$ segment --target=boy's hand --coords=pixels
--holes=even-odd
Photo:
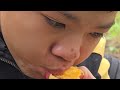
[[[83,69],[84,75],[82,79],[96,79],[92,74],[85,66],[80,66],[82,67],[79,67],[82,71]]]

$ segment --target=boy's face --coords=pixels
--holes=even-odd
[[[86,59],[90,55],[104,33],[108,31],[108,30],[114,22],[114,20],[116,12],[102,11],[69,11],[65,12],[51,11],[28,11],[30,12],[24,11],[12,11],[10,12],[1,12],[1,24],[2,32],[9,49],[21,70],[27,75],[34,78],[42,78],[49,73],[58,74],[62,72],[66,69],[73,65],[76,65],[80,63]]]

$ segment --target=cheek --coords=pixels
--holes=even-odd
[[[37,18],[36,15],[35,15],[31,13],[24,13],[16,12],[18,13],[13,12],[4,18],[4,21],[2,26],[2,30],[4,30],[3,34],[5,38],[5,40],[7,44],[9,49],[13,55],[15,57],[19,57],[23,59],[24,61],[24,59],[28,60],[33,63],[33,60],[35,64],[39,63],[41,58],[47,53],[48,53],[48,49],[51,44],[50,42],[54,41],[53,40],[51,36],[49,36],[48,28],[47,28],[45,23],[44,23],[42,18]],[[6,18],[9,17],[11,18]],[[39,19],[41,20],[38,20]]]
[[[88,58],[91,54],[99,41],[98,39],[96,40],[90,39],[92,40],[84,40],[84,42],[81,47],[80,52],[80,57],[79,60],[74,64],[79,64]]]

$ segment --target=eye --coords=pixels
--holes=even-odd
[[[45,16],[46,20],[48,24],[55,28],[61,29],[65,29],[66,25],[62,23],[56,21]]]
[[[99,33],[95,32],[94,33],[90,33],[90,35],[94,38],[99,38],[103,37],[103,33]]]

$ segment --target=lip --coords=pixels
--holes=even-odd
[[[67,70],[68,68],[72,66],[72,63],[71,62],[66,62],[61,60],[57,60],[62,62],[58,62],[61,63],[61,66],[60,67],[52,68],[52,66],[51,67],[43,67],[45,69],[46,72],[50,73],[50,74],[53,74],[53,75],[60,75],[64,73],[65,70]],[[49,61],[51,61],[51,60],[56,60],[56,59],[51,59],[49,58]],[[65,64],[67,64],[65,65]],[[64,63],[64,64],[63,63]],[[63,64],[63,65],[62,64]]]
[[[56,70],[49,70],[47,71],[54,75],[58,75],[63,74],[65,70],[58,69]]]

